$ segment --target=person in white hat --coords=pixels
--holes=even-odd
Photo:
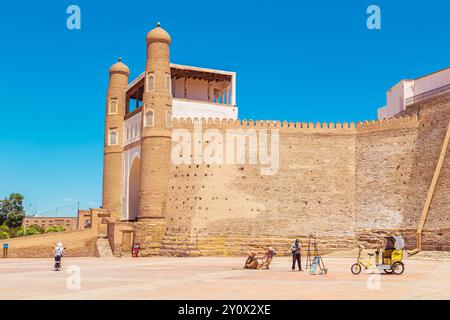
[[[56,245],[56,247],[54,249],[55,269],[58,270],[61,265],[61,260],[63,255],[64,249],[64,248],[61,242],[58,242]]]

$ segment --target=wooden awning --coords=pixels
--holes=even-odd
[[[210,81],[226,81],[231,82],[232,78],[232,76],[227,74],[222,74],[197,70],[181,69],[175,67],[171,67],[171,77],[177,79],[181,78],[185,78],[202,79]]]

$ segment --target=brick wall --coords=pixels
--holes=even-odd
[[[23,221],[23,227],[27,228],[31,226],[36,225],[41,227],[45,229],[52,226],[63,226],[67,230],[77,230],[77,218],[73,217],[48,217],[26,216]]]
[[[271,244],[279,246],[281,251],[289,247],[291,240],[314,232],[317,236],[333,238],[329,247],[338,247],[340,243],[336,239],[354,236],[355,212],[355,157],[356,127],[335,128],[321,127],[317,125],[293,124],[281,126],[277,123],[280,134],[280,167],[276,175],[261,175],[261,165],[244,164],[240,165],[198,164],[189,164],[172,165],[170,174],[166,216],[166,235],[186,239],[177,241],[182,247],[187,242],[196,243],[195,248],[202,254],[242,254],[255,247],[264,248]],[[204,123],[203,129],[216,128],[224,132],[231,127]],[[256,124],[244,125],[240,129],[255,128]],[[181,126],[192,131],[193,125],[186,124]],[[203,147],[214,141],[202,140]]]
[[[364,126],[358,128],[356,155],[356,228],[390,229],[404,227],[412,227],[418,225],[405,218],[410,217],[411,212],[405,211],[406,197],[414,170],[415,147],[419,122],[416,117],[384,121],[378,125]]]
[[[91,210],[79,210],[78,213],[77,218],[78,222],[78,226],[77,226],[79,230],[85,229],[91,227],[92,221],[92,215]]]
[[[180,164],[171,166],[167,199],[165,235],[161,249],[162,254],[241,254],[254,249],[262,250],[271,244],[283,252],[292,239],[299,237],[305,239],[311,232],[320,238],[325,251],[351,247],[366,238],[373,240],[370,234],[379,236],[394,229],[415,230],[435,167],[450,115],[450,98],[442,99],[420,106],[420,112],[412,109],[402,118],[348,125],[292,123],[203,121],[201,129],[215,128],[224,133],[228,128],[255,129],[265,128],[280,129],[280,168],[277,174],[270,176],[260,175],[260,165],[243,165],[194,164]],[[450,198],[450,159],[447,155],[427,222],[425,236],[429,239],[425,247],[440,249],[446,248],[445,237],[438,238],[433,232],[439,227],[445,235],[449,224]],[[192,132],[194,126],[191,120],[174,120],[174,127],[186,129]],[[207,146],[211,141],[203,140],[200,145]],[[415,239],[408,242],[415,244]]]
[[[406,218],[409,225],[417,225],[418,221],[420,217],[439,156],[444,138],[450,121],[450,94],[439,96],[432,100],[422,103],[416,105],[412,108],[405,111],[405,114],[418,114],[420,121],[415,149],[411,181],[408,187],[405,205]],[[435,228],[450,227],[450,148],[448,148],[444,161],[428,215],[425,228]]]
[[[358,242],[364,245],[368,248],[376,248],[385,245],[384,238],[386,236],[392,235],[394,231],[400,232],[404,237],[406,249],[411,250],[416,248],[416,234],[417,228],[409,228],[403,229],[370,229],[358,230],[357,237]],[[422,250],[427,251],[427,250],[450,251],[450,228],[437,228],[433,229],[424,229],[422,235]]]

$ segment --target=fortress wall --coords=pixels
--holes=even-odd
[[[357,129],[356,158],[356,228],[361,229],[391,229],[416,226],[406,223],[405,218],[409,213],[405,211],[405,202],[413,171],[413,165],[418,123],[417,117],[414,116],[368,123],[368,122],[358,124]]]
[[[225,137],[227,129],[270,129],[278,129],[280,136],[280,160],[278,173],[271,175],[261,175],[260,169],[267,166],[248,164],[248,156],[245,164],[230,165],[224,164],[192,164],[172,165],[168,196],[168,206],[166,216],[168,237],[178,236],[196,244],[195,249],[201,254],[242,254],[255,249],[262,250],[270,245],[280,252],[287,250],[292,239],[299,237],[305,238],[311,233],[315,233],[322,241],[322,248],[331,250],[339,246],[344,247],[355,240],[355,160],[356,130],[354,125],[318,124],[232,121],[215,123],[203,121],[202,130],[213,128],[218,129]],[[174,129],[181,128],[193,131],[192,120],[187,122],[174,120]],[[214,141],[203,140],[201,145],[205,146]],[[181,241],[181,246],[188,244]],[[245,149],[248,151],[248,142]]]
[[[413,162],[413,174],[409,185],[405,210],[408,213],[407,218],[408,224],[417,225],[420,218],[442,146],[447,129],[450,122],[450,93],[414,106],[407,109],[404,114],[418,114],[420,120],[416,144],[416,150]],[[433,197],[425,225],[425,228],[450,228],[450,148],[447,149],[443,164]]]
[[[168,232],[181,234],[190,235],[192,226],[192,217],[202,199],[200,189],[202,187],[200,175],[204,174],[203,171],[203,166],[193,164],[191,165],[172,165],[170,170],[169,181],[169,189],[167,197],[166,218]]]
[[[203,162],[171,166],[166,218],[166,234],[163,255],[174,253],[212,255],[244,254],[250,250],[262,251],[270,245],[282,253],[287,253],[291,239],[299,237],[306,243],[309,234],[313,233],[319,238],[323,252],[353,246],[359,241],[372,245],[384,235],[396,229],[405,231],[410,249],[415,246],[413,237],[440,150],[449,118],[449,105],[441,101],[421,108],[418,119],[416,110],[395,119],[352,124],[289,123],[285,122],[206,119],[174,119],[174,129],[188,130],[193,143],[204,147],[215,140],[194,141],[194,123],[201,126],[202,134],[208,129],[217,129],[225,138],[228,129],[243,129],[237,136],[243,136],[253,130],[280,130],[280,163],[278,172],[273,175],[261,175],[261,164],[248,164],[248,154],[245,164],[207,164]],[[425,246],[430,249],[443,247],[442,241],[448,237],[450,177],[449,157],[447,156],[438,184],[424,232]],[[248,139],[244,148],[248,153]]]

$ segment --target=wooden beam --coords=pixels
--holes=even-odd
[[[139,91],[140,87],[138,87],[136,91],[136,104],[135,108],[138,108],[139,106]]]
[[[142,88],[144,87],[144,83],[145,77],[141,79],[130,88],[127,92],[128,93],[131,95],[133,95],[137,90],[137,88],[142,87]]]
[[[192,78],[197,78],[206,80],[217,81],[231,81],[231,77],[230,75],[218,74],[200,71],[194,70],[182,70],[174,68],[171,68],[171,76],[174,77],[182,77],[186,76]]]
[[[442,146],[440,154],[434,173],[423,210],[421,216],[418,226],[417,233],[417,249],[420,250],[422,249],[422,237],[421,237],[431,203],[437,183],[441,170],[445,157],[448,147],[450,139],[450,123],[449,123],[444,141]]]
[[[207,98],[209,102],[210,100],[210,80],[207,80]]]
[[[126,103],[125,110],[125,114],[129,113],[129,109],[130,97],[127,93],[126,95]]]

